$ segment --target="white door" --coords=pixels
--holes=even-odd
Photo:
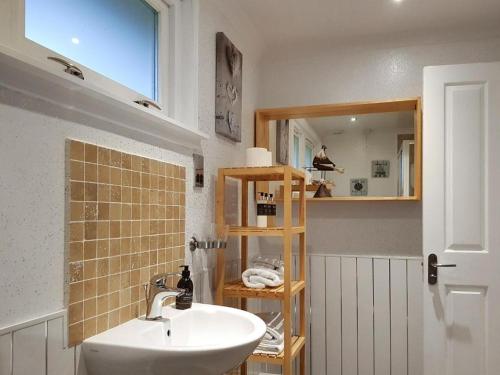
[[[477,64],[434,67],[424,68],[423,189],[423,240],[425,264],[424,291],[424,375],[500,375],[500,63]],[[430,285],[427,281],[428,255],[435,253],[438,262],[444,264],[456,264],[456,268],[439,268],[436,285]]]

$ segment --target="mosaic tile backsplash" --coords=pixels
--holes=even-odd
[[[143,286],[154,274],[164,272],[175,272],[183,262],[185,238],[185,168],[178,166],[85,143],[70,140],[68,158],[69,175],[68,214],[69,307],[68,312],[70,345],[76,345],[85,339],[145,313],[146,307]],[[171,284],[177,281],[172,278]]]

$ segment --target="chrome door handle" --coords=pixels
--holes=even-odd
[[[430,254],[428,257],[428,282],[430,285],[434,285],[437,283],[438,279],[438,268],[453,268],[458,266],[455,264],[439,264],[437,259],[437,255],[435,254]]]
[[[70,63],[67,61],[63,59],[58,57],[48,56],[47,58],[50,60],[57,62],[65,66],[66,68],[64,71],[69,74],[84,80],[84,76],[82,70],[75,65]]]
[[[145,99],[143,100],[138,100],[134,101],[135,103],[143,106],[147,108],[153,107],[161,111],[161,107],[159,105],[152,101]]]
[[[435,267],[437,267],[450,268],[458,266],[455,264],[438,264],[434,263],[430,266]]]

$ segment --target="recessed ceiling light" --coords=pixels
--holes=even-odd
[[[77,37],[73,37],[72,39],[71,37],[71,42],[76,45],[77,45],[81,42],[80,41]]]
[[[396,3],[401,3],[405,0],[392,0]]]
[[[350,120],[351,123],[353,123],[357,121],[357,118],[355,117],[351,117]]]

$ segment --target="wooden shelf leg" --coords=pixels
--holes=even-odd
[[[218,179],[216,185],[216,230],[219,237],[223,236],[225,223],[224,211],[225,201],[225,178],[224,171],[220,168],[218,175]],[[219,305],[223,305],[223,292],[225,280],[225,256],[224,249],[219,249],[217,252],[217,261],[216,284],[216,292],[215,303]]]

